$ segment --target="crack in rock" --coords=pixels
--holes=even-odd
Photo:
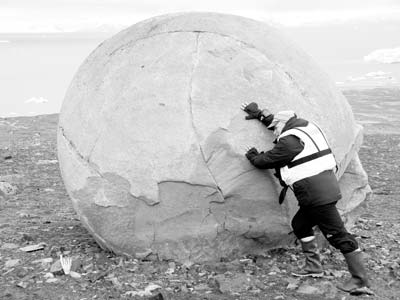
[[[215,185],[214,187],[222,199],[224,199],[224,196],[218,184],[207,163],[207,160],[199,138],[199,134],[195,124],[194,122],[193,109],[192,101],[193,97],[192,98],[193,88],[193,83],[194,73],[196,69],[199,62],[199,44],[200,32],[196,32],[196,41],[193,61],[193,65],[190,79],[189,88],[189,95],[188,100],[189,106],[189,110],[191,118],[192,127],[197,138],[198,142],[199,149],[204,162],[205,166],[207,169],[209,174]]]
[[[66,135],[65,130],[62,126],[59,126],[60,131],[62,136],[74,154],[75,153],[90,169],[91,170],[101,177],[103,177],[101,172],[99,170],[97,165],[92,162],[91,162],[89,157],[86,157],[82,154],[80,152],[77,148],[73,141],[69,139]]]
[[[153,34],[153,35],[141,37],[133,41],[130,41],[118,47],[108,54],[108,56],[112,56],[119,51],[121,51],[128,47],[135,44],[140,41],[146,40],[157,36],[174,33],[197,33],[197,42],[200,34],[202,33],[206,33],[218,35],[222,37],[229,38],[251,49],[254,49],[260,53],[264,57],[269,61],[286,76],[293,85],[299,91],[302,96],[310,101],[311,100],[308,94],[297,82],[288,70],[287,70],[281,65],[277,63],[272,61],[262,52],[254,45],[239,39],[231,35],[225,34],[218,32],[209,31],[205,30],[195,30],[191,31],[179,30],[170,30],[172,31],[167,31]],[[197,48],[198,44],[197,43],[196,48]]]
[[[85,199],[91,199],[94,204],[105,207],[113,206],[118,207],[126,207],[129,203],[128,199],[134,200],[140,200],[150,206],[153,206],[159,203],[159,201],[150,199],[144,196],[135,196],[130,191],[130,184],[128,180],[117,174],[111,172],[101,173],[97,165],[90,161],[90,158],[85,156],[79,152],[76,146],[67,136],[63,127],[59,126],[60,131],[62,136],[72,151],[80,160],[84,162],[87,167],[98,176],[92,176],[86,179],[87,181],[85,187],[74,192],[73,195],[81,195],[82,190],[91,191],[90,196],[86,194]],[[114,186],[117,186],[124,195],[120,200],[121,195],[117,196]],[[96,186],[96,190],[93,190],[92,185]],[[109,197],[115,201],[109,201]],[[96,181],[100,180],[101,184]],[[122,180],[125,183],[121,184]]]

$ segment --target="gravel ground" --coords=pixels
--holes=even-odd
[[[368,174],[373,193],[366,202],[366,208],[352,230],[357,237],[364,250],[375,296],[351,296],[336,289],[335,285],[347,277],[345,262],[339,252],[329,246],[321,252],[326,275],[321,279],[295,279],[289,273],[302,264],[303,259],[299,247],[289,247],[266,251],[263,257],[241,257],[234,260],[208,264],[181,265],[173,262],[159,261],[151,257],[141,260],[118,256],[100,249],[93,239],[81,225],[73,209],[60,177],[56,153],[56,128],[58,115],[0,119],[0,183],[7,183],[11,186],[3,186],[10,194],[0,193],[0,299],[154,299],[342,299],[399,299],[400,291],[400,185],[399,181],[400,143],[400,90],[375,89],[343,91],[352,106],[357,120],[365,126],[366,137],[360,152],[361,159]],[[72,258],[72,274],[65,275],[58,260],[60,254]],[[24,250],[27,245],[33,247]]]

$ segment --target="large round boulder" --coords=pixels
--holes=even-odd
[[[62,107],[58,129],[58,150],[61,173],[74,207],[84,224],[100,245],[115,252],[135,256],[152,253],[166,259],[199,261],[212,260],[231,255],[256,252],[288,242],[291,218],[297,209],[297,202],[291,192],[282,206],[278,204],[279,184],[270,170],[258,170],[251,165],[244,155],[246,146],[254,146],[261,150],[272,149],[274,136],[257,120],[246,121],[240,106],[243,101],[255,101],[274,112],[281,110],[295,110],[299,116],[318,123],[325,131],[339,165],[338,175],[343,196],[339,206],[344,214],[358,206],[364,199],[369,187],[357,153],[362,140],[361,127],[355,123],[350,106],[325,73],[318,68],[311,58],[285,38],[278,30],[263,23],[237,16],[208,13],[186,13],[156,17],[137,24],[108,39],[94,50],[82,65],[71,83]]]

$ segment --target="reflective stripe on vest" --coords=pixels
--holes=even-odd
[[[297,181],[320,173],[326,170],[334,169],[336,166],[336,162],[331,150],[325,137],[320,128],[316,125],[310,122],[304,127],[297,127],[287,130],[278,137],[278,140],[284,136],[293,135],[297,136],[304,144],[304,149],[286,166],[280,169],[282,179],[287,185],[291,185]]]

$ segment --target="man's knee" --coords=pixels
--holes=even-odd
[[[344,254],[346,254],[354,251],[358,248],[358,244],[356,240],[353,235],[347,232],[342,232],[331,235],[327,233],[326,237],[327,239],[332,246],[339,250]]]
[[[293,231],[295,235],[298,239],[300,239],[311,236],[314,236],[314,232],[312,228],[311,228],[303,222],[300,222],[298,221],[294,218],[291,223]]]

